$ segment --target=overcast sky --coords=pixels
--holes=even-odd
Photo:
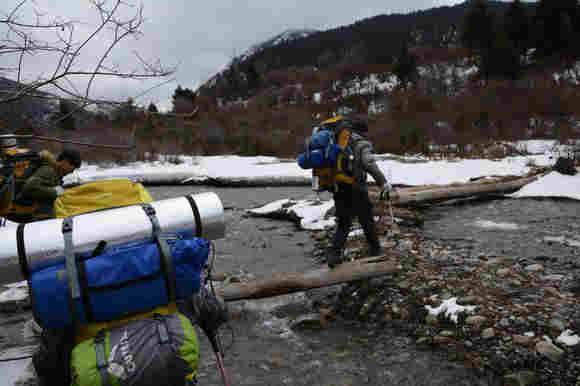
[[[381,14],[402,13],[459,3],[455,0],[367,0],[342,2],[334,0],[218,0],[202,1],[180,0],[143,0],[145,23],[142,29],[144,34],[137,40],[128,40],[110,54],[113,62],[131,69],[135,61],[133,51],[139,52],[141,57],[151,60],[160,59],[163,64],[176,67],[175,80],[155,89],[136,99],[138,104],[146,105],[153,102],[162,108],[170,108],[170,98],[177,84],[194,90],[202,83],[226,66],[232,57],[239,55],[253,45],[291,28],[310,28],[322,30],[350,24],[361,19]],[[59,17],[81,21],[74,33],[79,37],[88,33],[97,21],[87,0],[29,0],[29,6],[22,8],[18,14],[21,21],[33,20],[32,8],[42,12],[44,19]],[[155,84],[151,81],[144,82],[114,79],[100,80],[94,85],[92,98],[124,99],[137,96]],[[30,79],[55,67],[48,57],[26,57],[24,64],[24,70]],[[79,63],[88,66],[95,62],[106,46],[106,41],[98,40],[88,47]],[[22,0],[2,0],[0,7],[0,18],[4,17]],[[0,60],[0,68],[11,65],[5,54]],[[123,14],[128,16],[129,10],[125,9]]]

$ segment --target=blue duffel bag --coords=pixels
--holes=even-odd
[[[28,279],[31,293],[33,311],[40,324],[46,328],[67,328],[79,323],[89,323],[115,320],[135,313],[144,312],[178,299],[190,296],[198,292],[201,285],[201,272],[207,261],[210,248],[209,240],[197,238],[181,238],[176,236],[172,238],[163,237],[165,248],[161,248],[156,240],[129,243],[106,248],[95,256],[95,252],[79,254],[75,256],[80,295],[73,302],[69,288],[69,276],[66,264],[51,266],[31,274]]]
[[[324,149],[313,150],[309,152],[300,153],[297,158],[297,162],[299,166],[303,169],[322,168],[326,167],[330,167],[336,164],[339,155],[342,149],[335,144],[331,144],[328,148]]]

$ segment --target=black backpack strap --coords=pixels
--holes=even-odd
[[[195,223],[196,232],[195,236],[197,237],[201,237],[203,233],[201,218],[200,214],[199,209],[195,201],[191,196],[187,195],[185,197],[189,203],[192,209],[192,210],[196,224]]]
[[[62,231],[64,243],[64,248],[65,262],[68,281],[71,317],[73,322],[74,327],[78,321],[78,316],[76,310],[76,303],[81,297],[81,290],[78,278],[78,273],[75,254],[74,255],[73,232],[73,217],[68,217],[62,220]]]
[[[16,233],[17,245],[17,249],[20,266],[21,272],[24,278],[28,280],[29,276],[29,271],[28,260],[26,254],[25,244],[24,239],[24,228],[26,225],[26,223],[20,223],[17,227]]]
[[[166,344],[170,342],[170,337],[166,319],[167,318],[160,314],[155,313],[157,314],[154,314],[154,319],[156,320],[157,328],[158,335],[160,344]]]
[[[97,368],[99,372],[101,379],[101,384],[104,386],[111,386],[111,381],[107,370],[108,366],[108,362],[106,357],[105,348],[105,342],[106,334],[104,329],[100,329],[94,339],[96,356],[96,360]]]
[[[152,225],[152,235],[158,247],[160,255],[160,263],[165,273],[166,279],[166,285],[168,297],[168,301],[171,302],[175,301],[176,297],[176,281],[172,255],[167,241],[170,237],[161,234],[161,230],[158,218],[157,218],[155,210],[148,202],[140,205],[148,217]]]

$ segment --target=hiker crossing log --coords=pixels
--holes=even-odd
[[[232,301],[246,299],[256,299],[283,295],[336,284],[372,278],[401,270],[402,266],[397,262],[395,254],[390,254],[386,256],[367,258],[344,263],[332,269],[324,267],[303,273],[280,273],[271,279],[257,280],[241,283],[233,283],[225,287],[216,290],[217,294],[227,301]]]
[[[464,198],[473,196],[497,194],[508,194],[516,191],[525,185],[535,181],[540,175],[536,175],[529,177],[519,178],[507,181],[460,184],[432,187],[422,190],[412,189],[397,189],[391,195],[393,205],[406,205],[418,203]],[[378,193],[371,193],[374,199],[378,199]]]

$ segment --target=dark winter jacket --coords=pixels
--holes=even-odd
[[[384,175],[377,165],[372,152],[373,148],[371,142],[363,136],[355,132],[351,134],[352,147],[354,155],[354,160],[353,171],[355,175],[356,184],[360,187],[366,187],[367,177],[367,173],[371,175],[379,186],[384,185],[387,181]]]
[[[54,217],[54,202],[57,197],[57,192],[55,188],[60,184],[60,177],[57,170],[56,159],[53,154],[47,151],[41,151],[40,156],[42,161],[40,166],[25,182],[20,193],[15,199],[16,207],[21,207],[23,212],[29,212],[23,209],[30,208],[31,221]]]

